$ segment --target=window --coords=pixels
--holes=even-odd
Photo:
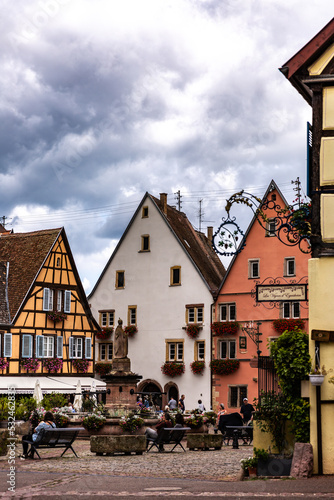
[[[282,307],[282,314],[283,318],[287,319],[294,318],[299,318],[300,316],[300,306],[299,302],[291,302],[293,303],[287,302],[283,302]]]
[[[148,216],[149,210],[147,206],[144,206],[142,209],[142,218],[147,218]]]
[[[39,358],[47,358],[54,357],[54,337],[50,336],[37,335],[36,338],[36,357]]]
[[[60,267],[60,261],[61,263],[60,257],[57,257],[56,262],[56,267]]]
[[[226,340],[222,341],[219,341],[219,355],[220,359],[235,359],[236,357],[236,341],[234,340]]]
[[[200,304],[198,305],[192,305],[186,306],[186,322],[187,324],[192,323],[203,323],[204,313],[204,304]]]
[[[167,361],[183,361],[183,353],[184,349],[183,348],[183,341],[180,342],[176,341],[168,341],[166,342],[167,350],[166,357]]]
[[[44,288],[43,293],[43,311],[52,311],[54,310],[59,311],[63,310],[66,314],[71,312],[71,291],[65,290],[57,290],[56,294],[53,290],[48,288]]]
[[[229,389],[228,398],[229,406],[232,407],[241,407],[244,398],[247,397],[247,386],[230,386]]]
[[[235,303],[226,303],[220,305],[220,321],[235,321],[236,319],[236,307]]]
[[[205,357],[205,341],[196,341],[195,344],[195,348],[194,359],[197,361],[204,361]]]
[[[288,257],[284,259],[284,276],[294,276],[296,275],[295,264],[295,258],[293,257]]]
[[[150,251],[150,236],[148,235],[144,235],[142,236],[141,237],[141,251],[144,252]]]
[[[275,236],[276,232],[276,223],[275,219],[269,219],[267,222],[267,227],[266,236],[273,237],[271,236]]]
[[[125,286],[125,272],[123,271],[116,271],[116,281],[115,285],[116,289],[124,288]]]
[[[92,357],[92,339],[89,337],[85,339],[85,358],[87,359],[91,359]]]
[[[112,343],[108,343],[106,344],[101,344],[99,345],[100,349],[100,361],[111,361],[113,357],[113,345]]]
[[[181,285],[181,267],[179,266],[175,266],[170,269],[170,285],[173,286],[177,285]]]
[[[59,358],[63,358],[63,338],[61,336],[57,336],[56,339],[56,357]]]
[[[70,337],[69,340],[69,358],[82,358],[83,340],[82,338],[78,337]]]
[[[111,310],[109,311],[99,311],[100,315],[100,326],[103,327],[113,327],[114,325],[115,310]]]
[[[252,260],[248,260],[248,277],[251,278],[259,278],[260,276],[260,261],[259,259],[256,259]]]
[[[137,306],[129,306],[128,309],[128,325],[136,325],[137,321]]]

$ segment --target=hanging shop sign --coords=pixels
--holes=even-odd
[[[256,285],[256,302],[276,302],[281,301],[285,302],[292,301],[290,302],[299,301],[307,301],[307,284],[277,284],[275,285]]]

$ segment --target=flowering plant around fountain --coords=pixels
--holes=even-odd
[[[123,416],[119,421],[119,425],[122,429],[122,430],[130,432],[134,432],[140,428],[144,425],[144,420],[136,414],[130,413],[127,417]]]

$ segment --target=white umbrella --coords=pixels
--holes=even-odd
[[[73,408],[78,412],[80,412],[82,407],[82,393],[81,384],[80,380],[78,380],[76,388],[75,397],[73,405]]]
[[[36,401],[37,405],[37,407],[40,407],[41,402],[43,398],[43,396],[41,388],[39,379],[37,379],[35,383],[34,394],[33,392],[33,397]]]
[[[91,398],[95,405],[97,403],[96,390],[96,383],[94,379],[93,380],[91,385],[90,392]]]

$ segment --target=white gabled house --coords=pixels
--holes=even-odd
[[[129,340],[129,357],[131,361],[131,371],[143,376],[137,391],[165,392],[158,404],[163,407],[172,395],[176,399],[185,394],[186,409],[196,408],[198,399],[202,399],[207,410],[211,405],[211,373],[209,365],[212,351],[211,334],[212,306],[225,272],[224,266],[211,247],[212,229],[208,228],[208,237],[193,228],[185,214],[167,204],[167,194],[160,194],[160,200],[146,193],[88,298],[91,305],[93,315],[102,327],[115,327],[120,317],[124,326],[136,325],[138,331]],[[111,362],[114,338],[112,334],[109,340],[96,340],[96,362]],[[184,373],[173,377],[163,374],[161,365],[173,361],[184,365]],[[205,367],[202,374],[193,374],[190,364],[194,361],[205,361]],[[186,332],[187,325],[199,325],[199,335],[192,339]]]

